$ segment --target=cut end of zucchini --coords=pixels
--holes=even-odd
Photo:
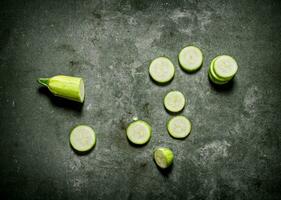
[[[84,125],[79,125],[72,130],[70,134],[70,143],[71,145],[76,151],[81,152],[86,152],[93,148],[96,142],[96,135],[94,131],[91,127]]]
[[[159,147],[161,148],[157,148],[154,152],[154,159],[156,163],[160,168],[165,169],[169,167],[173,162],[174,155],[173,154],[172,150],[168,148],[164,147]]]
[[[81,103],[84,102],[85,96],[84,82],[82,78],[80,81],[79,88],[80,88],[79,93],[79,98]]]
[[[238,67],[237,63],[236,63],[235,59],[230,56],[224,55],[218,57],[217,58],[214,63],[214,71],[217,76],[224,79],[229,80],[237,73]]]
[[[164,105],[167,110],[171,112],[177,112],[181,111],[184,107],[186,102],[185,99],[184,95],[181,92],[177,91],[171,91],[165,96],[164,101]]]
[[[84,102],[85,94],[84,83],[82,78],[62,75],[57,75],[48,79],[48,89],[56,96],[60,97],[74,101],[82,103]],[[42,85],[42,81],[40,78],[40,82]]]
[[[174,76],[175,72],[175,69],[173,64],[168,58],[164,57],[158,57],[152,61],[149,67],[149,73],[152,79],[157,82],[160,83],[166,83],[170,81]]]
[[[200,49],[194,46],[187,46],[181,50],[178,57],[180,65],[183,69],[189,72],[192,72],[198,70],[201,66],[203,62],[203,55]]]
[[[126,133],[127,131],[127,136],[128,140],[134,144],[138,145],[142,145],[147,143],[150,139],[152,133],[152,129],[150,125],[146,122],[141,120],[139,120],[132,122],[128,127]]]
[[[186,137],[190,134],[192,125],[191,124],[190,120],[189,120],[184,116],[177,116],[170,119],[167,124],[167,128],[170,135],[175,138],[181,139]]]

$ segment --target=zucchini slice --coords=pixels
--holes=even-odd
[[[173,163],[174,155],[171,149],[164,147],[160,147],[156,149],[153,154],[154,154],[154,160],[157,165],[161,168],[163,169],[167,168]]]
[[[238,68],[237,61],[236,63],[235,59],[230,56],[226,55],[220,55],[222,56],[217,57],[213,65],[214,73],[220,78],[227,80],[229,80],[233,78],[237,72]]]
[[[228,83],[228,81],[220,81],[214,78],[211,72],[210,71],[209,69],[208,75],[210,79],[214,84],[221,85]]]
[[[91,127],[84,125],[79,125],[72,129],[72,130],[70,134],[70,143],[73,148],[79,152],[84,152],[88,151],[94,147],[96,143],[96,135],[94,131]]]
[[[175,72],[175,68],[173,64],[168,58],[164,57],[158,57],[152,61],[149,67],[149,73],[152,79],[157,82],[160,83],[166,83],[170,81],[174,76]]]
[[[170,119],[167,124],[167,128],[170,135],[175,138],[181,139],[186,137],[190,134],[192,127],[192,125],[189,119],[188,119],[184,116],[177,116]]]
[[[129,124],[129,125],[126,131],[128,140],[134,144],[138,145],[142,145],[146,143],[150,140],[152,132],[152,129],[150,125],[146,122],[141,120],[137,120]]]
[[[200,49],[194,46],[187,46],[181,50],[178,56],[179,62],[181,67],[185,70],[189,72],[193,72],[197,70],[202,66],[203,60],[203,55]]]
[[[167,110],[175,113],[181,111],[184,107],[186,103],[185,97],[184,96],[181,92],[177,91],[171,91],[165,96],[164,101],[164,105]]]
[[[214,68],[214,64],[216,60],[219,57],[217,57],[213,59],[209,68],[208,73],[210,80],[214,83],[220,85],[226,84],[228,81],[228,80],[218,77],[214,71],[213,66]]]

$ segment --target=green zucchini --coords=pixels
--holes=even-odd
[[[203,60],[203,56],[202,51],[198,48],[194,46],[187,46],[181,50],[178,56],[178,59],[181,67],[188,72],[192,72],[196,71],[202,66]]]
[[[95,146],[96,142],[96,135],[94,131],[91,127],[84,125],[79,125],[72,129],[72,130],[70,134],[70,143],[73,148],[74,149],[79,152],[86,152],[93,148]]]
[[[58,96],[64,98],[82,103],[84,102],[85,93],[84,88],[84,83],[82,78],[78,77],[74,77],[61,75],[59,75],[49,78],[40,78],[39,77],[38,82],[44,86],[45,86],[56,96]]]
[[[211,81],[216,84],[221,85],[225,84],[229,81],[224,79],[223,79],[217,76],[214,71],[213,69],[214,63],[215,62],[217,58],[216,58],[214,59],[213,59],[209,68],[208,74]]]
[[[155,163],[161,168],[164,169],[168,168],[173,163],[174,155],[172,150],[168,148],[164,147],[160,147],[156,149],[153,154]]]
[[[235,75],[237,73],[238,67],[237,63],[233,57],[226,55],[222,55],[217,57],[213,65],[213,68],[214,72],[219,78],[227,80],[231,80]]]
[[[214,71],[214,63],[215,63],[217,58],[219,58],[219,56],[217,57],[214,59],[213,59],[209,68],[209,70],[211,74],[214,79],[220,82],[226,82],[229,80],[222,78],[218,77],[216,73]]]
[[[210,69],[208,73],[209,78],[214,84],[221,85],[228,83],[228,81],[220,81],[214,78],[211,72],[210,73]]]
[[[192,125],[189,119],[188,119],[184,116],[175,116],[177,117],[173,117],[168,121],[167,126],[168,131],[171,136],[175,138],[181,139],[186,137],[190,134],[192,126]]]
[[[137,120],[133,122],[128,125],[126,132],[128,140],[134,144],[138,145],[142,145],[147,143],[150,139],[151,138],[152,130],[151,126],[146,122],[142,120]]]
[[[149,67],[149,73],[152,79],[157,82],[160,83],[166,83],[170,81],[174,76],[175,72],[175,68],[173,64],[168,58],[164,57],[158,57],[152,61]]]
[[[175,113],[181,111],[184,107],[186,103],[185,97],[184,96],[181,92],[177,91],[171,91],[165,96],[164,101],[164,105],[167,110]]]

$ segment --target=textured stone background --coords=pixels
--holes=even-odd
[[[25,1],[1,0],[0,5],[0,192],[2,199],[159,199],[278,199],[281,194],[281,159],[280,155],[281,123],[281,77],[280,31],[281,27],[281,1],[239,0],[234,1],[166,0],[161,1],[141,0]],[[186,140],[173,140],[167,133],[165,123],[171,116],[163,109],[162,98],[170,89],[177,89],[185,94],[188,104],[183,113],[194,123],[191,135]],[[35,82],[38,77],[52,76],[57,74],[74,75],[84,77],[86,84],[86,100],[83,106],[54,97]],[[234,82],[225,87],[215,87],[209,83],[207,76],[208,66],[212,58],[220,54],[229,54],[236,58],[240,68]],[[94,150],[87,155],[81,156],[75,154],[69,146],[69,132],[72,127],[80,123],[92,125],[97,133],[97,144]],[[148,77],[148,66],[151,59],[164,54],[172,59],[176,67],[175,79],[167,86],[157,86]],[[134,116],[149,121],[153,128],[153,137],[147,145],[139,148],[131,146],[126,138],[124,129]],[[201,48],[205,57],[204,64],[201,70],[191,75],[184,72],[178,67],[177,56],[180,49],[189,44],[193,44]],[[169,172],[159,172],[152,159],[152,150],[159,145],[173,148],[175,155],[174,165]]]

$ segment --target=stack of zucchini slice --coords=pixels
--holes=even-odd
[[[210,80],[215,84],[222,85],[227,83],[234,78],[238,70],[238,66],[236,61],[235,60],[235,59],[230,56],[226,55],[220,55],[222,56],[217,56],[217,57],[213,59],[210,65],[208,73],[209,77]]]

